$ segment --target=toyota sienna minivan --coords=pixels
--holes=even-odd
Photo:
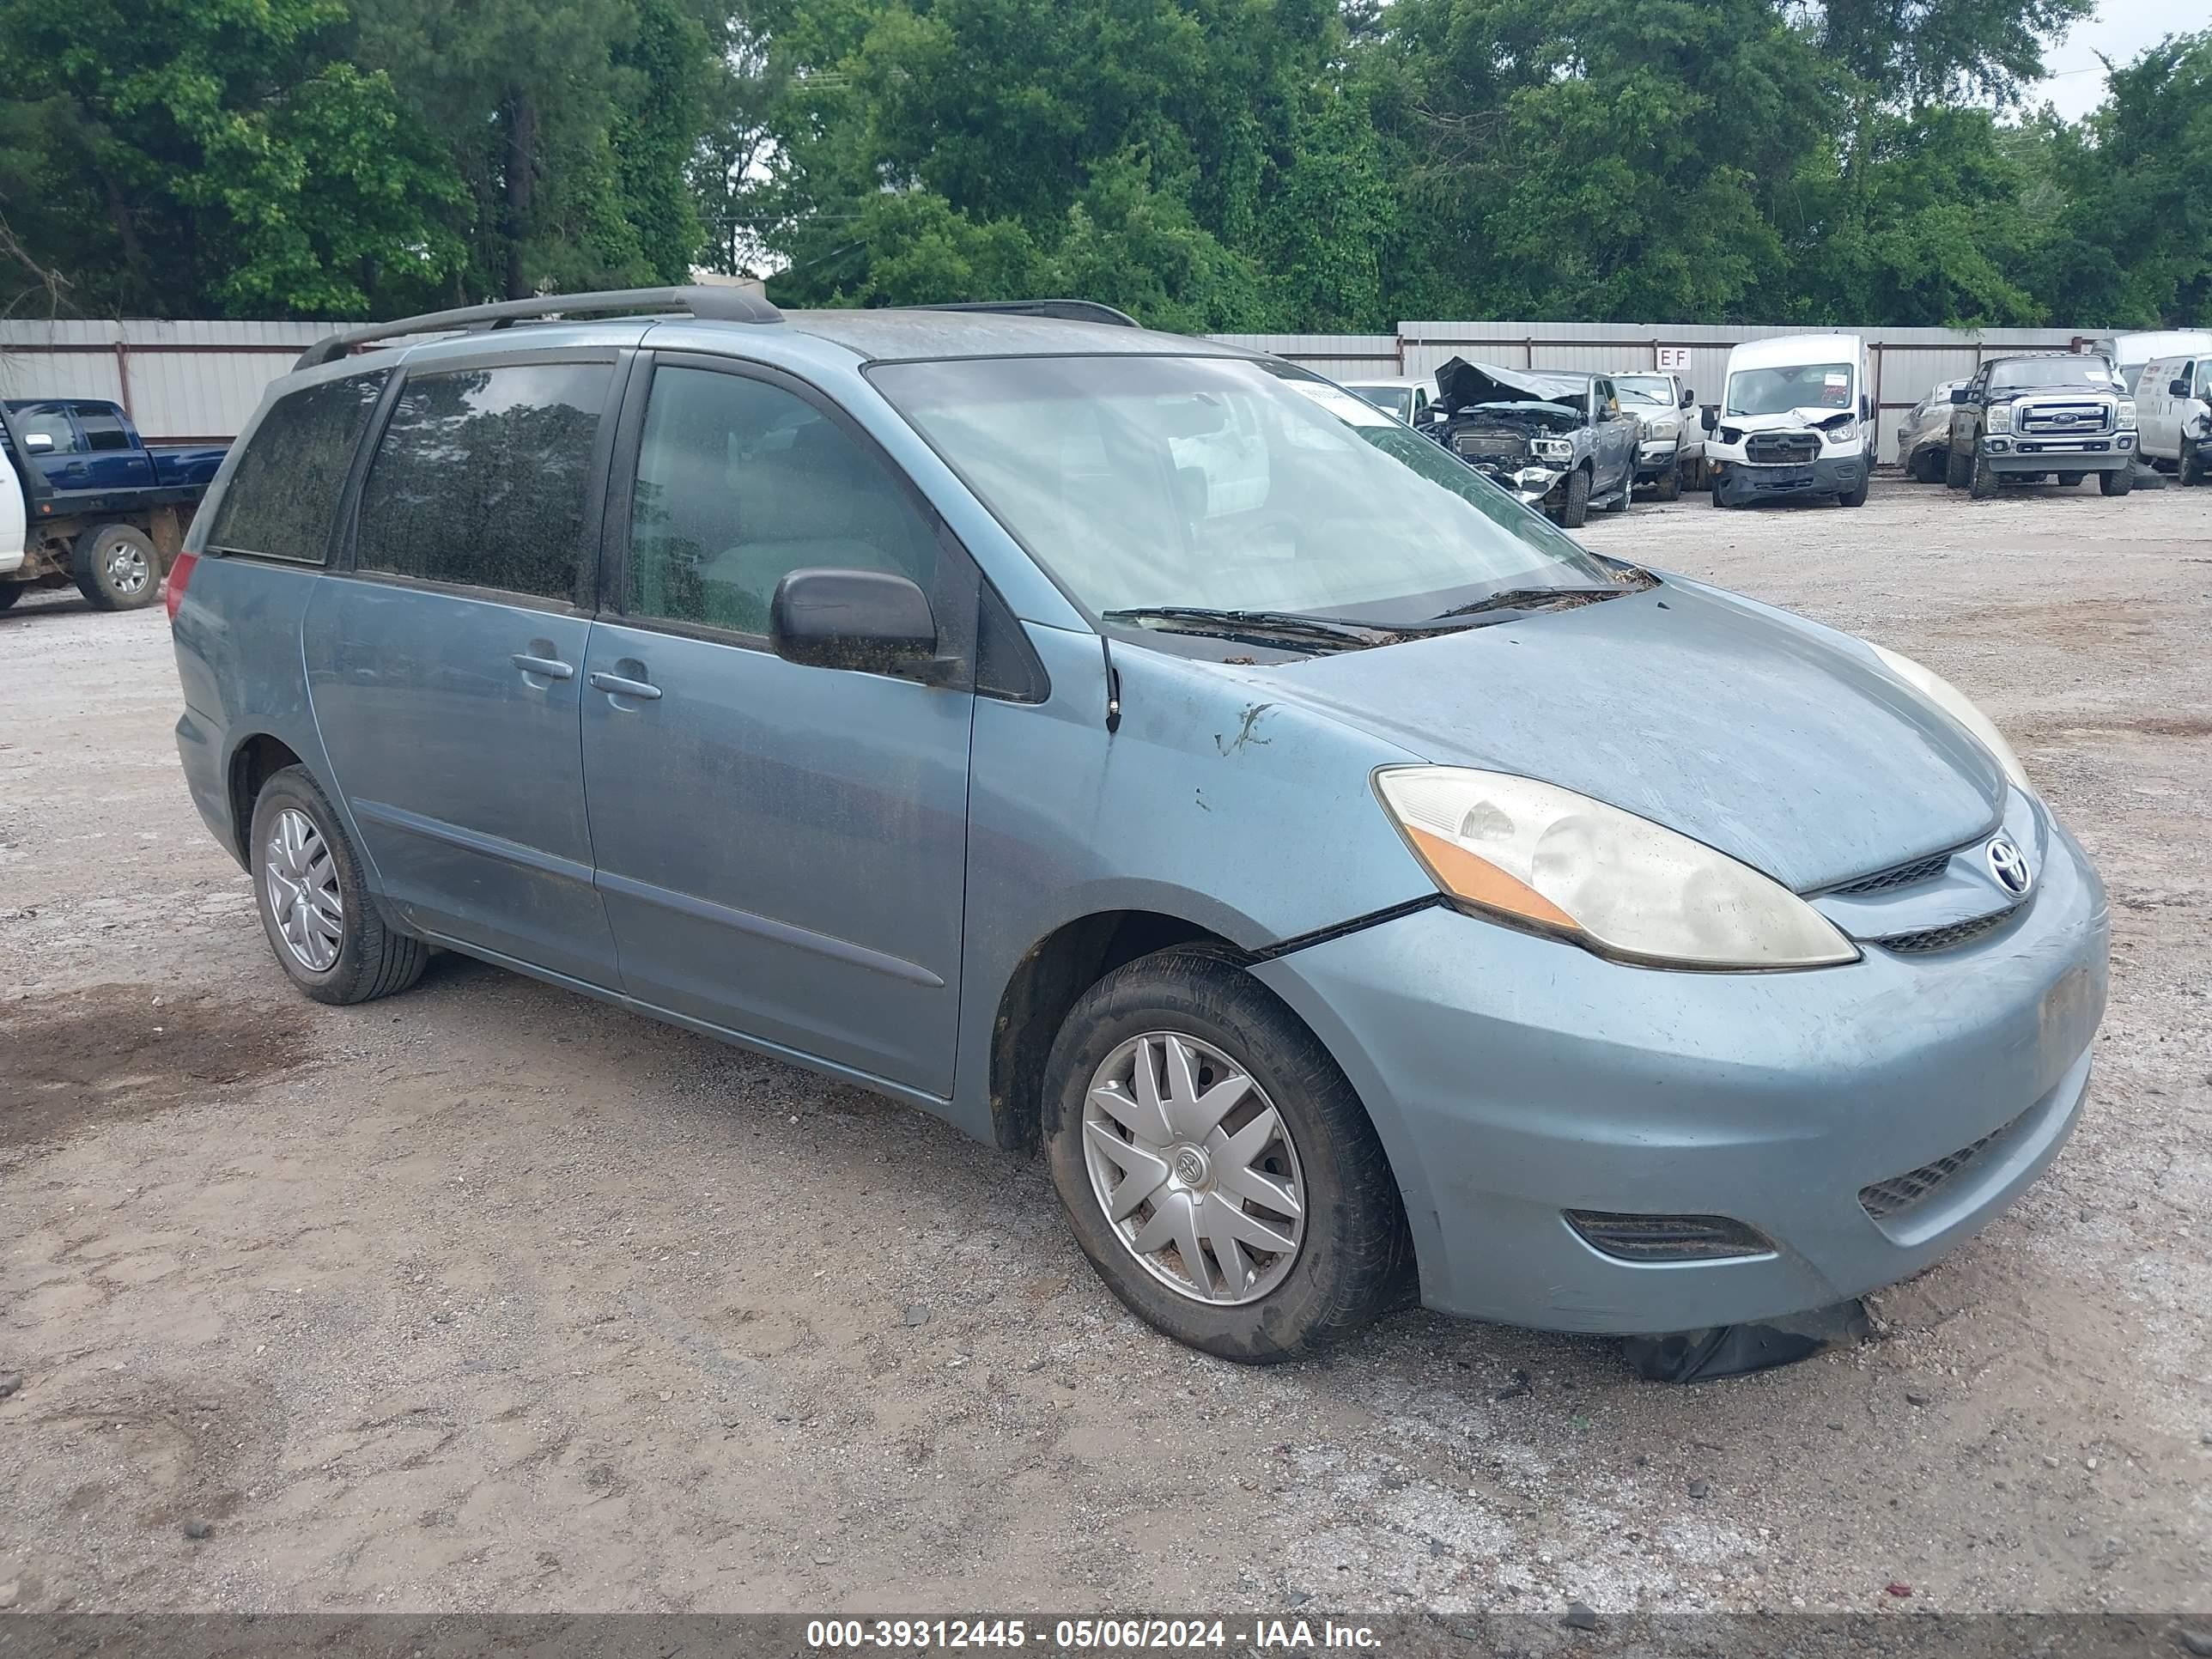
[[[167,590],[185,704],[177,738],[199,811],[250,875],[275,960],[307,996],[348,1004],[405,990],[435,947],[463,951],[906,1100],[1006,1148],[1041,1148],[1081,1249],[1132,1310],[1183,1342],[1244,1361],[1308,1353],[1409,1297],[1458,1315],[1579,1332],[1672,1333],[1825,1307],[1914,1272],[1990,1221],[2051,1162],[2080,1113],[2106,988],[2107,906],[2096,875],[1992,724],[1943,679],[1894,653],[1701,583],[1590,551],[1407,427],[1304,369],[1079,304],[787,313],[732,290],[657,290],[488,307],[360,330],[317,346],[270,392],[217,480]]]

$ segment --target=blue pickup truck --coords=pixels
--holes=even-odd
[[[0,611],[5,611],[33,586],[75,585],[95,608],[135,609],[158,598],[162,574],[179,547],[193,510],[208,489],[227,453],[224,446],[161,446],[144,443],[127,413],[112,403],[88,399],[13,399],[0,401],[0,465],[12,471],[23,500],[27,533],[19,557],[0,548]]]

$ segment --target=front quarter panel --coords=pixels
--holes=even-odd
[[[1279,703],[1232,670],[1123,645],[1114,652],[1122,714],[1118,732],[1106,731],[1107,685],[1102,642],[1093,632],[1030,625],[1027,631],[1050,676],[1049,700],[1033,705],[979,698],[972,741],[966,927],[954,1119],[980,1138],[994,1136],[989,1099],[992,1038],[1002,992],[1024,957],[1064,924],[1106,911],[1148,910],[1189,921],[1254,951],[1432,896],[1435,890],[1375,799],[1370,778],[1376,766],[1413,758],[1402,750],[1327,717]]]

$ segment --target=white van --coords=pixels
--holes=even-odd
[[[2212,354],[2212,331],[2167,331],[2114,334],[2091,341],[2089,348],[2103,355],[2115,367],[2123,388],[2133,393],[2147,364],[2153,360],[2178,356],[2199,357]]]
[[[2185,483],[2199,483],[2205,479],[2203,452],[2212,435],[2212,343],[2196,355],[2154,357],[2142,370],[2135,398],[2138,412],[2139,452],[2144,460],[2179,472]]]
[[[1715,507],[1735,507],[1765,500],[1832,496],[1854,508],[1865,501],[1875,445],[1869,353],[1862,337],[1847,334],[1813,334],[1764,339],[1737,345],[1729,353],[1720,404],[1705,411],[1709,432],[1705,455]]]

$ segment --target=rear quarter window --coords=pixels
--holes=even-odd
[[[357,448],[388,377],[388,370],[326,381],[286,394],[272,405],[238,460],[206,540],[210,550],[318,564],[326,562],[339,501]]]
[[[583,533],[596,441],[613,370],[608,363],[537,362],[410,375],[398,400],[362,489],[356,543],[356,569],[587,605],[596,567],[586,558]]]

